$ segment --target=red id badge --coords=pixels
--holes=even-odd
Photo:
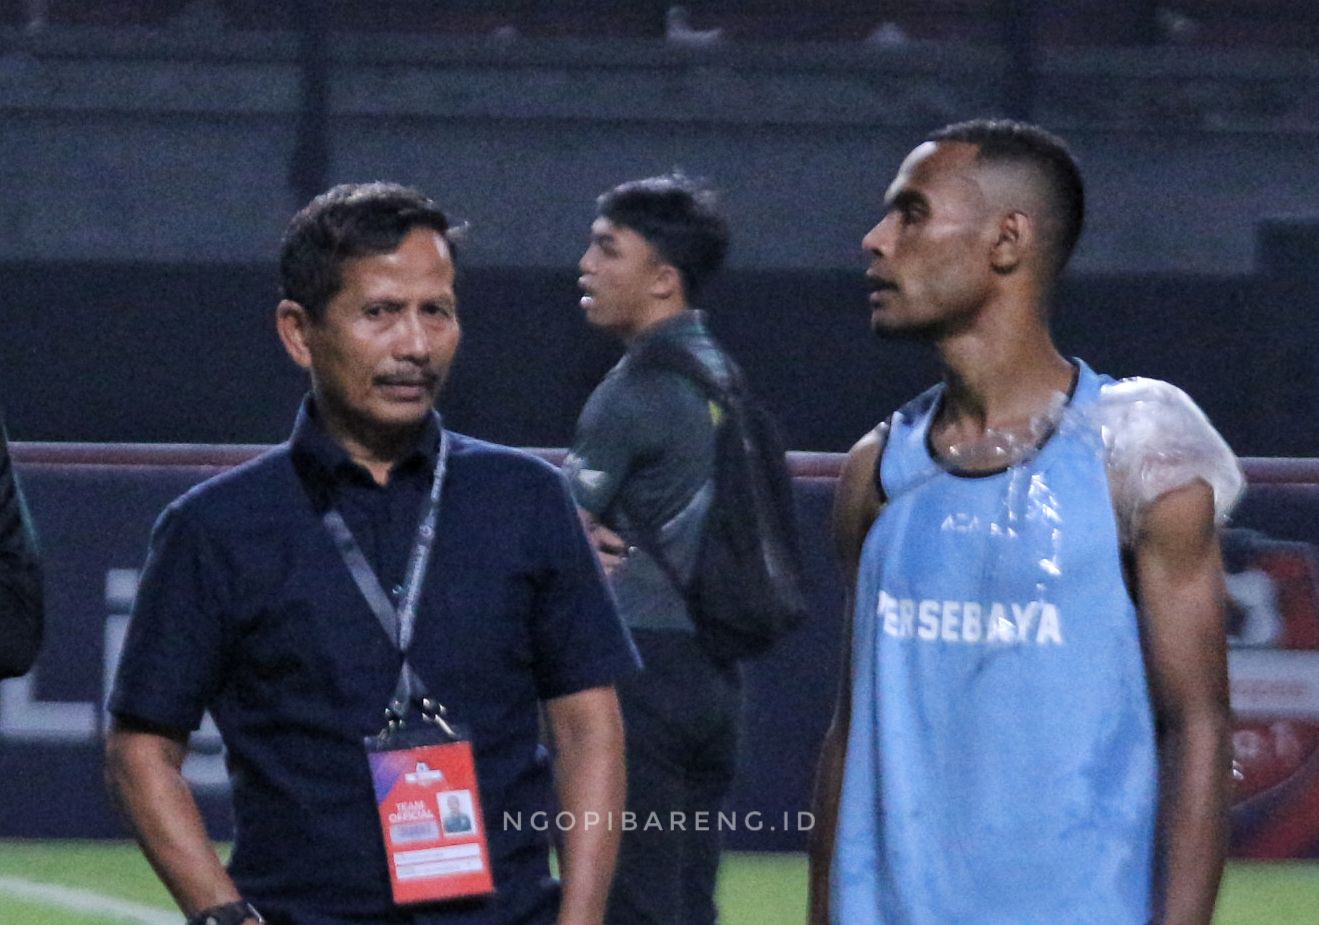
[[[488,895],[494,890],[471,743],[465,740],[437,742],[427,729],[411,733],[400,733],[383,742],[375,736],[366,741],[395,904],[409,904]]]

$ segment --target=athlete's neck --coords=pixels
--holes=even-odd
[[[953,431],[961,438],[975,438],[990,429],[1007,429],[1022,426],[1049,409],[1057,393],[1069,393],[1076,370],[1058,351],[1043,321],[1039,325],[1020,326],[1008,336],[998,336],[982,329],[955,334],[941,341],[938,346],[946,386],[940,420],[941,429]]]

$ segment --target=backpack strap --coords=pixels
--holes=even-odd
[[[723,383],[694,353],[671,341],[651,341],[642,345],[628,360],[637,368],[672,371],[695,383],[706,396],[724,405],[731,405],[741,394],[743,388],[742,375],[730,358],[724,357],[727,367],[728,383]],[[690,605],[691,589],[682,579],[675,565],[664,553],[659,533],[660,528],[641,522],[620,498],[620,507],[636,540],[636,544],[648,554],[683,598]]]
[[[637,546],[647,553],[686,602],[690,596],[690,588],[684,583],[675,566],[663,551],[658,529],[634,521],[631,515],[624,506]]]
[[[745,394],[745,384],[740,370],[727,354],[722,355],[726,371],[725,376],[721,377],[704,363],[695,353],[670,339],[645,341],[630,357],[628,362],[640,369],[668,370],[683,376],[697,384],[708,396],[723,401],[735,400]]]

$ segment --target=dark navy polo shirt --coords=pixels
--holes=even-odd
[[[433,470],[439,426],[434,419],[381,488],[319,426],[307,402],[289,442],[192,490],[168,507],[155,527],[110,706],[116,716],[174,730],[194,730],[209,708],[225,741],[232,783],[236,838],[230,870],[240,889],[259,909],[305,922],[526,923],[553,922],[558,888],[548,875],[546,834],[529,824],[531,814],[550,807],[550,768],[539,739],[538,702],[610,683],[637,665],[634,651],[616,613],[562,477],[551,465],[525,453],[454,434],[438,519],[436,544],[420,603],[410,660],[431,693],[471,732],[497,891],[494,899],[392,910],[387,870],[363,737],[378,732],[402,659],[360,594],[320,518],[325,505],[337,505],[387,591],[401,581]]]

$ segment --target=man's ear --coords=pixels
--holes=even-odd
[[[276,324],[279,337],[291,359],[300,367],[307,370],[311,368],[312,359],[309,341],[310,329],[315,323],[302,305],[294,301],[285,299],[279,302],[276,311]]]
[[[666,301],[682,295],[682,277],[677,268],[668,263],[658,262],[651,288],[651,294],[654,298]]]
[[[1003,216],[998,225],[997,236],[991,251],[991,265],[996,273],[1005,274],[1015,271],[1025,258],[1037,246],[1037,236],[1034,220],[1026,213],[1019,211],[1012,211]]]

